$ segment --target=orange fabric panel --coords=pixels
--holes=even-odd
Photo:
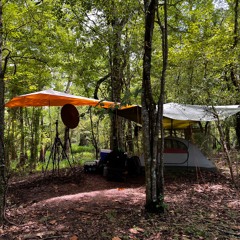
[[[5,106],[10,108],[15,107],[19,107],[40,106],[62,106],[66,104],[71,104],[77,106],[96,106],[108,108],[116,106],[117,104],[113,102],[107,101],[103,101],[79,96],[75,96],[70,94],[63,93],[51,90],[47,90],[45,91],[44,91],[28,94],[15,97],[11,100],[5,104]]]

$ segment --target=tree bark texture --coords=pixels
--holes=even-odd
[[[2,1],[0,0],[0,223],[2,226],[4,218],[5,198],[6,181],[5,174],[5,161],[4,140],[4,96],[5,92],[4,77],[4,70],[2,67],[3,62],[2,59],[2,54],[3,34],[2,13]]]
[[[31,143],[29,143],[30,145],[30,168],[33,169],[34,169],[38,160],[38,149],[40,138],[39,134],[40,122],[40,117],[41,109],[39,108],[33,108],[32,118],[31,125]]]
[[[160,211],[164,212],[164,170],[163,172],[164,166],[163,158],[164,142],[164,137],[163,116],[163,106],[165,99],[165,88],[166,74],[168,62],[168,38],[167,17],[168,15],[167,10],[167,0],[165,0],[164,3],[164,21],[163,25],[160,19],[159,12],[158,13],[158,23],[160,27],[162,36],[162,70],[160,82],[161,87],[160,91],[160,95],[158,103],[158,110],[157,123],[160,126],[156,128],[160,130],[160,134],[162,141],[161,140],[160,150],[158,151],[159,157],[158,156],[159,161],[157,164],[157,183],[158,181],[157,188],[157,195],[159,199],[158,202],[159,200]]]
[[[239,0],[235,0],[234,11],[234,20],[233,39],[233,43],[232,48],[235,49],[239,43],[239,4]],[[239,68],[238,64],[236,67],[233,63],[231,64],[230,65],[230,72],[231,80],[233,84],[240,93],[240,83]],[[238,141],[238,146],[240,149],[240,113],[236,114],[236,125],[235,130],[236,128],[236,133]]]
[[[126,23],[127,19],[122,19],[117,16],[115,9],[114,2],[113,0],[111,5],[112,11],[112,16],[110,22],[112,30],[112,39],[110,45],[110,55],[111,77],[111,83],[112,93],[111,100],[115,102],[121,102],[121,94],[123,86],[123,71],[125,66],[123,59],[123,50],[121,44],[121,37],[123,29]],[[112,115],[111,122],[111,139],[110,141],[111,149],[124,149],[124,144],[122,140],[124,139],[122,135],[123,135],[122,127],[123,127],[121,119],[116,116],[118,115]]]
[[[155,16],[157,5],[157,0],[153,0],[149,1],[145,1],[145,30],[144,45],[143,68],[142,95],[142,115],[143,137],[144,141],[143,145],[144,153],[145,168],[146,184],[146,207],[145,205],[147,211],[156,211],[158,206],[157,185],[157,154],[158,132],[156,119],[156,104],[153,98],[151,84],[151,67],[152,45]]]
[[[149,1],[145,1],[145,35],[143,64],[142,105],[143,136],[144,142],[145,175],[146,177],[146,211],[161,213],[164,211],[164,185],[163,162],[164,136],[163,127],[163,107],[164,99],[165,79],[167,67],[168,55],[167,26],[167,1],[164,1],[164,10],[163,23],[161,22],[159,14],[157,16],[159,25],[161,30],[162,52],[162,71],[159,83],[160,93],[157,100],[157,104],[155,103],[152,92],[151,79],[151,65],[152,45],[154,25],[158,4],[158,0],[153,0]],[[162,141],[159,142],[159,134],[160,134]]]
[[[98,128],[99,130],[98,126],[99,128],[99,121],[96,122],[94,126],[92,112],[92,108],[90,108],[90,112],[89,110],[90,116],[91,129],[92,137],[92,143],[95,149],[95,158],[97,159],[99,158],[99,154],[100,150],[98,145],[99,133]],[[95,127],[96,131],[95,133],[94,129]]]

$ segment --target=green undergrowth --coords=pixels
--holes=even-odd
[[[13,160],[10,164],[8,168],[9,170],[8,171],[10,175],[20,175],[25,176],[31,173],[38,172],[43,172],[49,170],[58,169],[62,169],[72,167],[82,166],[86,161],[91,161],[95,160],[95,151],[93,146],[79,146],[76,144],[72,144],[71,148],[67,155],[63,151],[61,147],[59,151],[54,151],[52,148],[47,151],[45,157],[45,161],[40,161],[32,162],[31,160],[27,159],[26,159],[24,164],[20,164],[20,163],[19,159]]]

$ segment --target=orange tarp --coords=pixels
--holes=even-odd
[[[55,91],[50,89],[44,91],[36,92],[19,96],[15,97],[4,105],[9,108],[18,107],[40,106],[63,106],[66,104],[71,104],[77,106],[97,106],[107,108],[118,106],[119,104],[113,102],[107,101],[103,101],[84,97],[71,95],[66,93]]]

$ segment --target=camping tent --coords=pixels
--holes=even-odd
[[[213,162],[212,162],[204,156],[204,155],[197,146],[184,139],[180,138],[172,137],[166,137],[164,140],[164,150],[163,154],[164,164],[165,166],[186,167],[194,167],[210,169],[215,169],[216,167]],[[144,166],[144,160],[143,156],[140,157],[141,165]]]
[[[15,107],[41,106],[63,106],[66,104],[71,104],[77,106],[97,106],[107,108],[113,107],[119,104],[113,102],[107,101],[103,101],[95,99],[79,96],[77,96],[61,92],[55,91],[51,89],[46,90],[23,95],[15,97],[5,104],[5,106],[10,108]]]

